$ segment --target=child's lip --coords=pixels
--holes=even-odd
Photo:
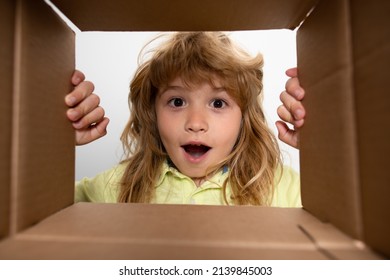
[[[186,143],[182,145],[181,146],[181,147],[188,146],[202,146],[210,148],[212,148],[206,144],[202,142],[197,142],[193,141],[191,142]]]
[[[203,143],[199,142],[189,142],[186,144],[180,146],[183,150],[185,154],[185,156],[190,162],[197,163],[203,160],[208,153],[211,149],[211,147]]]
[[[209,149],[211,149],[211,147],[205,143],[200,141],[190,141],[182,145],[181,146],[181,147],[192,146],[201,146],[205,147]]]

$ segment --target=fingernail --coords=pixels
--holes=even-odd
[[[68,116],[72,118],[72,119],[76,119],[77,118],[79,114],[78,115],[78,111],[72,109],[68,111]]]
[[[299,120],[295,122],[294,121],[294,126],[298,128],[302,127],[304,123],[304,120],[302,119],[300,120]]]
[[[295,92],[296,97],[299,99],[301,98],[304,93],[302,89],[296,89]]]
[[[75,105],[76,101],[76,98],[73,96],[70,96],[66,97],[66,103],[69,105],[67,106],[71,106]]]
[[[303,118],[303,111],[301,109],[297,109],[294,114],[295,119],[299,119]]]
[[[78,129],[82,127],[82,125],[80,121],[78,122],[74,122],[73,125],[76,129]]]

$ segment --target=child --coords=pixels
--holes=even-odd
[[[228,205],[262,205],[286,207],[297,207],[301,205],[300,198],[299,177],[292,169],[282,166],[278,145],[267,125],[261,106],[262,92],[262,67],[263,61],[261,56],[251,57],[233,44],[227,36],[219,32],[190,32],[176,34],[154,51],[152,57],[140,66],[130,86],[129,100],[131,105],[131,117],[121,137],[127,157],[122,163],[92,179],[86,178],[76,184],[76,201],[112,202],[172,203],[177,204],[186,203]],[[76,130],[76,144],[85,144],[105,134],[108,119],[104,117],[104,110],[99,107],[99,98],[93,93],[93,84],[84,81],[84,76],[77,71],[71,80],[78,87],[66,97],[66,104],[72,108],[67,113]],[[289,93],[283,92],[280,97],[284,105],[278,108],[278,115],[285,121],[299,127],[303,125],[304,110],[299,100],[303,98],[303,92],[296,77],[296,68],[287,73],[291,78],[285,86]],[[279,137],[287,143],[297,147],[298,143],[297,132],[289,129],[284,122],[278,122]]]

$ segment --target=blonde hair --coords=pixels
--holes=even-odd
[[[260,54],[253,57],[233,44],[226,34],[219,32],[183,32],[173,34],[169,39],[153,52],[151,58],[140,65],[130,86],[129,103],[131,107],[131,115],[121,137],[122,142],[126,152],[126,160],[127,166],[121,182],[121,190],[118,198],[119,202],[139,202],[146,203],[151,201],[153,197],[156,183],[160,175],[163,162],[167,160],[168,156],[162,143],[158,132],[155,109],[155,99],[159,88],[166,86],[171,81],[178,76],[189,86],[202,81],[213,83],[213,77],[217,76],[240,108],[242,113],[242,125],[240,133],[234,148],[229,156],[211,170],[217,170],[227,165],[229,169],[229,175],[223,186],[224,197],[227,204],[229,200],[226,196],[226,189],[229,182],[231,189],[231,200],[238,205],[268,205],[272,195],[276,169],[280,164],[280,153],[276,139],[268,127],[262,107],[262,97],[263,59]]]

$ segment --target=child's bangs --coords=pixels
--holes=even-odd
[[[203,82],[208,82],[214,87],[218,81],[219,86],[225,87],[227,91],[235,100],[242,109],[253,99],[254,95],[258,95],[261,90],[261,78],[262,57],[251,57],[232,44],[229,38],[222,33],[214,32],[191,32],[176,34],[165,43],[162,48],[156,51],[151,59],[150,72],[150,78],[153,86],[158,89],[167,86],[174,79],[180,76],[185,85],[191,88]],[[254,84],[258,89],[253,88]]]

